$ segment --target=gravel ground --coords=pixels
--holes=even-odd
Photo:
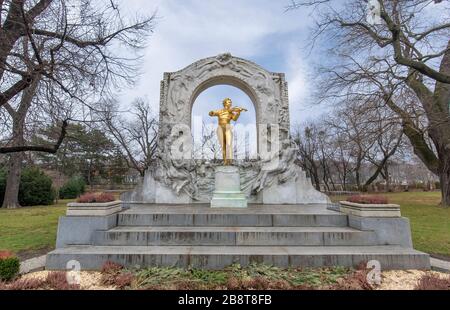
[[[412,290],[420,278],[426,274],[431,274],[438,275],[441,277],[450,277],[450,274],[433,271],[407,270],[396,270],[394,271],[386,271],[382,272],[382,281],[380,285],[375,288],[378,290]],[[80,274],[80,284],[82,289],[87,290],[114,290],[116,287],[107,287],[100,284],[101,272],[94,272],[82,271]],[[50,271],[37,271],[22,276],[22,278],[45,278]]]
[[[413,290],[419,279],[426,274],[431,275],[437,275],[441,277],[450,277],[450,274],[433,271],[409,270],[393,270],[391,271],[386,271],[382,272],[382,280],[381,284],[375,289],[382,290]]]
[[[80,274],[80,283],[81,289],[86,290],[114,290],[116,287],[110,287],[101,285],[100,282],[101,277],[101,273],[99,272],[82,271]],[[49,271],[36,271],[38,272],[33,272],[22,276],[22,279],[33,278],[45,279]]]

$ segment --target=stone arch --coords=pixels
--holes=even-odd
[[[170,72],[164,73],[164,78],[161,82],[159,149],[162,153],[166,151],[168,137],[170,137],[172,129],[177,126],[191,127],[191,115],[193,102],[201,92],[210,87],[221,84],[234,86],[245,92],[251,99],[255,106],[257,131],[261,124],[279,124],[280,141],[284,140],[289,137],[289,106],[287,94],[287,85],[284,74],[270,72],[250,61],[226,53],[200,60],[176,72]],[[260,142],[258,138],[258,149],[260,149]]]
[[[257,94],[255,92],[245,81],[240,79],[233,76],[218,76],[205,81],[196,88],[193,93],[190,99],[190,111],[192,114],[192,109],[195,102],[197,98],[201,93],[210,88],[219,85],[227,85],[235,87],[239,89],[245,93],[249,97],[252,102],[254,106],[256,115],[256,119],[258,119],[258,106],[259,106]]]
[[[192,95],[190,102],[191,124],[194,125],[193,117],[194,117],[193,113],[195,105],[199,96],[210,89],[216,86],[221,86],[225,85],[241,91],[243,95],[245,94],[250,102],[250,106],[248,106],[249,111],[245,113],[245,117],[250,117],[252,120],[251,124],[246,124],[245,130],[248,130],[249,138],[249,142],[256,147],[256,154],[258,154],[259,149],[258,136],[257,131],[258,107],[257,96],[247,83],[234,77],[224,76],[226,77],[221,77],[213,78],[198,86]],[[237,138],[238,135],[241,140],[233,140],[233,143],[240,141],[242,144],[244,137],[244,131],[237,130],[242,123],[242,117],[237,123],[233,123],[233,137]],[[211,105],[208,111],[220,109],[222,108],[222,99],[231,95],[229,94],[224,94],[223,97],[218,98],[213,102],[209,102]],[[232,95],[233,105],[237,106],[244,107],[243,102],[237,100]],[[210,119],[205,122],[215,124],[216,122],[215,118],[212,119],[207,116],[207,111],[204,111],[204,116]],[[232,147],[237,152],[242,151],[241,155],[244,154],[244,149],[240,148],[235,149],[237,145]],[[193,139],[195,146],[195,139],[196,133],[192,131]],[[254,152],[251,156],[255,156]],[[197,137],[199,133],[197,130]],[[191,127],[191,130],[195,129]]]

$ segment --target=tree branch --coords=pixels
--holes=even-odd
[[[53,0],[41,0],[29,10],[26,14],[26,15],[29,20],[33,20],[39,15],[50,5]]]
[[[0,154],[15,153],[20,152],[31,151],[40,152],[53,153],[53,154],[57,152],[63,141],[67,133],[67,127],[69,123],[67,119],[63,121],[60,134],[58,139],[56,143],[54,145],[50,146],[36,146],[28,145],[22,146],[0,147]]]
[[[444,83],[450,84],[450,75],[441,73],[439,71],[435,70],[421,62],[408,58],[403,55],[400,41],[401,31],[400,26],[394,22],[386,11],[384,6],[382,0],[377,0],[380,4],[381,8],[380,16],[385,22],[388,28],[392,35],[392,44],[394,51],[394,58],[397,63],[412,68],[425,75],[437,81]]]
[[[33,80],[33,78],[30,74],[30,76],[25,76],[10,87],[9,89],[2,93],[0,93],[0,107],[1,107],[11,99],[31,84]]]
[[[145,20],[136,24],[122,28],[110,34],[100,38],[94,41],[85,41],[69,36],[64,33],[59,33],[51,31],[40,29],[32,29],[32,33],[34,34],[62,40],[62,39],[81,48],[84,48],[90,46],[105,46],[113,39],[117,36],[124,32],[131,30],[138,30],[143,28],[149,24],[154,17],[153,16]]]

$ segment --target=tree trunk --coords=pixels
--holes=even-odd
[[[19,200],[18,202],[18,197],[22,167],[22,153],[16,153],[18,154],[11,155],[9,161],[9,167],[4,198],[2,208],[16,208],[20,207]]]
[[[439,172],[440,185],[441,189],[441,205],[444,207],[450,207],[450,156],[446,156],[448,157],[442,159],[441,164],[442,166]]]
[[[385,179],[386,183],[386,189],[385,187],[386,192],[390,192],[391,190],[391,181],[389,171],[388,165],[385,165],[384,170]]]
[[[28,110],[31,106],[32,100],[41,77],[37,77],[33,82],[30,87],[25,90],[22,94],[21,101],[17,111],[13,110],[10,106],[6,109],[10,115],[13,121],[13,133],[12,146],[20,146],[24,145],[24,131],[25,121]],[[24,152],[17,152],[17,153],[10,155],[9,166],[4,199],[2,206],[4,208],[16,208],[20,207],[18,199],[21,173],[22,171],[22,161],[24,157]]]
[[[311,179],[312,179],[314,183],[314,188],[315,186],[316,190],[320,191],[320,181],[318,173],[318,171],[317,167],[313,164],[312,163],[311,174]]]
[[[360,177],[359,164],[355,169],[355,177],[356,185],[358,190],[364,190],[361,185]]]

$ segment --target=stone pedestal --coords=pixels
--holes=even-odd
[[[240,184],[240,179],[239,168],[234,166],[218,166],[215,170],[215,188],[211,202],[211,208],[247,208],[247,200],[245,194],[241,191]]]

